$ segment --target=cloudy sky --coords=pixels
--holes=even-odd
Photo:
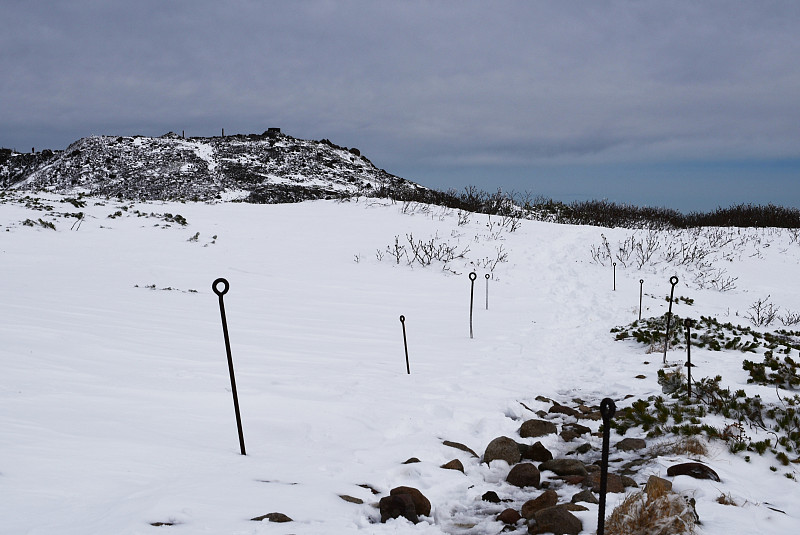
[[[201,136],[261,132],[272,126],[301,139],[328,138],[340,145],[358,148],[380,168],[431,187],[460,189],[469,183],[486,190],[527,191],[566,201],[594,198],[691,210],[707,210],[744,202],[800,206],[800,11],[799,1],[468,1],[230,1],[72,0],[68,2],[0,0],[0,146],[24,151],[32,147],[60,149],[88,134],[159,135],[169,131]]]

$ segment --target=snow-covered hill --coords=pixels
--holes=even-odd
[[[527,533],[524,521],[506,528],[496,515],[542,494],[543,488],[518,488],[505,481],[511,467],[500,459],[489,464],[443,442],[463,443],[481,456],[491,440],[504,435],[529,446],[538,440],[556,456],[596,463],[600,455],[599,421],[549,413],[546,398],[574,407],[576,397],[590,407],[610,396],[621,409],[661,391],[657,371],[682,369],[686,349],[670,349],[665,369],[661,354],[629,339],[617,340],[611,329],[637,320],[643,279],[643,317],[658,317],[668,309],[669,277],[678,276],[673,312],[683,317],[708,317],[745,326],[754,302],[768,298],[783,314],[800,310],[800,287],[795,283],[800,254],[796,232],[774,229],[704,229],[667,233],[507,220],[430,206],[369,199],[281,204],[138,202],[12,191],[0,193],[0,534],[334,534],[353,533],[466,534]],[[649,455],[631,476],[640,485],[653,474],[670,480],[676,493],[693,498],[702,523],[696,530],[707,535],[787,534],[800,527],[797,464],[782,465],[771,451],[730,453],[728,443],[714,439],[699,460],[718,472],[721,482],[665,475],[668,467],[695,457],[659,445],[675,437],[647,438]],[[763,359],[765,346],[753,353],[693,347],[694,377],[722,376],[724,384],[777,405],[795,392],[747,382],[741,358]],[[431,502],[433,511],[416,525],[402,518],[382,524],[375,504],[397,486],[417,487]],[[225,302],[247,453],[240,456],[217,296],[210,285],[219,276],[230,280]],[[539,412],[561,428],[578,422],[592,431],[570,441],[555,433],[536,439],[520,437],[520,426]],[[225,165],[212,144],[144,140],[137,143],[169,144],[198,169]],[[565,504],[583,488],[543,469],[542,480]],[[586,535],[596,531],[598,505],[581,503],[587,510],[574,512]],[[611,469],[618,472],[638,454],[611,449]],[[649,242],[654,253],[640,263],[627,244]],[[413,251],[445,250],[453,253],[425,265]],[[469,336],[470,271],[478,273],[473,295],[474,339]],[[289,516],[289,523],[250,520],[275,511]],[[405,317],[411,373],[407,375],[400,315]],[[728,283],[724,289],[708,280],[722,268]],[[734,420],[709,415],[707,423],[721,429]],[[496,504],[481,499],[490,490],[506,501]],[[608,513],[624,495],[608,494]],[[456,458],[464,472],[440,467]],[[745,427],[747,435],[770,437],[760,429]],[[644,430],[633,427],[625,437],[645,437]],[[133,150],[135,139],[118,143]]]
[[[327,140],[315,141],[302,140],[283,134],[276,128],[259,134],[187,139],[173,133],[158,137],[93,136],[76,141],[64,151],[21,154],[4,149],[0,159],[0,185],[17,189],[63,193],[81,192],[132,200],[200,200],[237,198],[255,203],[295,202],[302,200],[331,198],[387,187],[421,187],[374,166],[359,150],[340,147]]]

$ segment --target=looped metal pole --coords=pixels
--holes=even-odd
[[[665,346],[664,350],[663,363],[666,364],[666,360],[669,343],[669,334],[670,324],[672,312],[671,313],[672,307],[675,287],[679,281],[678,276],[673,276],[670,278],[671,288],[669,302],[669,306],[667,316],[665,338]]]
[[[610,428],[610,422],[616,411],[616,407],[613,400],[609,398],[604,398],[601,403],[600,410],[603,421],[603,439],[600,484],[598,523],[597,535],[604,535],[604,525],[607,487],[609,454]]]
[[[692,389],[692,383],[691,370],[694,366],[691,362],[691,338],[690,331],[692,324],[692,320],[688,319],[684,319],[684,324],[686,331],[687,355],[687,361],[685,365],[687,369],[687,399],[691,401]]]
[[[488,274],[485,274],[486,286],[486,310],[490,309],[489,308],[489,284],[490,274],[486,273]]]
[[[400,315],[399,319],[401,323],[402,327],[404,345],[407,368],[407,374],[410,374],[410,368],[407,341],[405,325],[405,315]]]
[[[474,293],[474,283],[477,278],[477,274],[475,272],[471,272],[468,276],[471,282],[470,305],[470,338],[473,339],[473,315]]]
[[[639,310],[639,321],[641,321],[642,313],[642,304],[643,290],[643,286],[644,280],[640,279],[640,289]]]
[[[229,337],[223,298],[229,289],[229,282],[224,278],[218,278],[213,282],[212,287],[213,291],[219,298],[219,304],[224,338],[227,356],[231,384],[240,448],[241,454],[246,456],[239,406],[234,370]]]
[[[613,265],[613,289],[615,292],[616,288],[616,267],[617,263],[615,262],[611,265]]]

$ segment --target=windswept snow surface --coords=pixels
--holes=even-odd
[[[733,251],[723,267],[737,279],[735,291],[721,292],[693,287],[689,271],[662,265],[641,270],[617,265],[616,291],[612,291],[612,266],[594,263],[589,252],[605,235],[613,245],[633,232],[526,221],[514,232],[499,228],[499,220],[476,214],[463,226],[453,211],[380,201],[310,202],[289,205],[124,203],[88,198],[83,222],[71,231],[75,218],[52,215],[79,211],[54,194],[43,197],[53,210],[28,208],[18,192],[0,198],[0,362],[0,534],[186,534],[499,533],[503,527],[481,495],[491,489],[522,503],[541,491],[516,489],[503,482],[509,467],[500,461],[487,466],[466,453],[442,445],[443,439],[463,443],[482,454],[489,441],[502,434],[523,441],[516,432],[523,421],[549,405],[535,400],[540,394],[566,404],[576,396],[592,404],[611,396],[621,407],[635,398],[662,393],[655,376],[662,359],[632,342],[616,342],[609,329],[638,318],[639,278],[645,279],[644,316],[664,314],[671,274],[681,278],[675,295],[694,298],[694,305],[674,304],[675,314],[713,316],[745,325],[748,306],[767,295],[783,310],[800,310],[800,288],[796,282],[800,248],[787,231],[755,230],[747,250]],[[800,484],[784,476],[797,470],[753,453],[751,463],[714,442],[705,461],[721,475],[722,483],[675,477],[675,489],[696,498],[702,534],[790,534],[800,528]],[[436,238],[469,250],[464,260],[424,267],[396,263],[384,251],[409,233],[417,240]],[[403,519],[380,524],[375,502],[399,485],[418,487],[433,503],[432,515],[415,526]],[[746,385],[741,353],[692,352],[696,376],[723,375],[724,383],[775,399],[775,391]],[[231,282],[225,300],[247,455],[240,456],[218,302],[210,284],[220,276]],[[663,456],[636,477],[640,483],[686,457]],[[509,256],[490,273],[488,311],[485,307],[485,262],[498,256],[500,245]],[[474,339],[469,338],[470,270],[479,266],[474,298]],[[584,441],[568,444],[551,435],[543,443],[562,456]],[[578,514],[586,534],[596,530],[597,507]],[[295,521],[284,524],[249,520],[271,512],[283,512]],[[405,315],[411,373],[407,375],[399,315]],[[464,463],[466,474],[438,467],[456,457]],[[718,505],[715,498],[729,493],[741,506]],[[159,214],[185,216],[187,226],[170,223]],[[558,491],[566,501],[580,488],[566,486]],[[339,495],[361,498],[365,504],[347,503]],[[684,353],[673,350],[669,361],[682,362]],[[39,217],[56,225],[55,231],[38,224]],[[611,494],[607,512],[623,497]],[[412,456],[422,463],[401,464]],[[375,497],[363,484],[381,491]]]

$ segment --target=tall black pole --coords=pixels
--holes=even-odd
[[[407,341],[405,325],[405,316],[401,314],[399,318],[402,326],[402,328],[404,345],[407,368],[407,374],[410,374],[410,368]]]
[[[603,440],[601,465],[599,503],[597,535],[604,535],[604,529],[606,498],[608,474],[610,431],[610,420],[614,415],[616,408],[612,399],[608,398],[604,398],[601,403],[600,410],[603,421]]]
[[[470,338],[473,339],[473,315],[474,293],[474,285],[477,275],[474,271],[469,274],[469,278],[471,282],[470,305]]]
[[[692,322],[688,317],[684,322],[684,324],[686,331],[687,355],[687,361],[685,365],[687,368],[687,398],[690,402],[692,393],[691,394],[692,387],[691,368],[694,366],[691,362],[691,341],[690,330]]]
[[[639,310],[639,321],[641,321],[642,311],[642,306],[643,288],[643,284],[644,280],[640,279],[640,289]]]
[[[669,343],[669,334],[670,324],[672,312],[671,312],[673,301],[674,289],[677,284],[679,280],[677,276],[670,277],[671,289],[669,301],[669,306],[668,310],[666,323],[665,342],[665,346],[663,359],[663,363],[666,364],[666,360]]]
[[[212,285],[213,291],[218,295],[221,318],[228,363],[232,391],[239,441],[241,454],[246,456],[240,413],[234,370],[231,351],[223,297],[229,289],[229,282],[224,278],[217,278]],[[222,285],[222,289],[218,289],[218,285]]]
[[[489,308],[489,282],[490,276],[487,272],[487,274],[485,274],[486,286],[486,310],[490,309]]]

